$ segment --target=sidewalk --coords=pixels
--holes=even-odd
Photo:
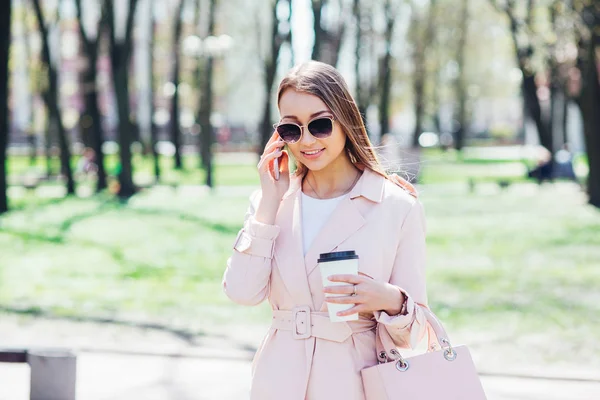
[[[15,316],[0,313],[0,346],[16,347],[65,346],[75,349],[78,354],[77,400],[247,400],[250,383],[250,362],[259,339],[264,332],[264,326],[250,326],[225,332],[220,330],[188,338],[171,331],[104,324],[75,322]],[[496,364],[485,363],[476,360],[477,366],[483,366],[481,378],[489,400],[600,400],[600,375],[593,371],[583,375],[572,368],[539,370],[527,365],[515,365],[509,354],[504,354],[507,369],[498,368]],[[29,374],[28,366],[23,364],[0,364],[0,400],[28,400]],[[592,380],[586,381],[499,376],[497,372],[518,374],[520,370],[524,376],[542,375],[551,376],[580,377]],[[493,366],[495,370],[486,370],[486,364]]]
[[[250,383],[250,362],[244,359],[226,358],[185,358],[81,352],[78,358],[78,400],[128,400],[132,399],[157,400],[247,400]],[[489,400],[600,400],[600,383],[540,380],[482,376],[482,381]],[[24,365],[0,365],[0,400],[28,400],[28,367]]]

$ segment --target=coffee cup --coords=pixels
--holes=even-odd
[[[321,272],[322,282],[324,287],[331,286],[348,285],[348,282],[333,282],[328,279],[328,276],[344,274],[358,275],[358,255],[353,251],[339,251],[341,252],[322,253],[317,261]],[[327,303],[327,307],[329,316],[331,322],[338,322],[358,320],[358,313],[353,314],[346,316],[338,316],[337,313],[352,308],[356,304],[347,304]],[[325,293],[326,301],[327,297],[346,296],[349,294],[335,294]]]

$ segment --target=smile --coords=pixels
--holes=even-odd
[[[317,150],[305,151],[301,151],[301,152],[305,157],[310,158],[315,158],[319,156],[325,150],[323,149],[319,149]]]

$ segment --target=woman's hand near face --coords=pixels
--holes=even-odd
[[[288,189],[290,184],[289,167],[289,157],[286,151],[282,150],[285,144],[280,138],[275,131],[267,144],[259,162],[257,166],[260,178],[262,192],[262,196],[255,215],[255,219],[259,222],[266,224],[273,225],[281,200]],[[273,169],[275,159],[279,159],[279,169],[280,175],[279,180],[275,180],[275,172]]]

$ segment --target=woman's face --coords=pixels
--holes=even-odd
[[[303,164],[311,171],[318,171],[323,169],[335,162],[341,161],[340,157],[347,157],[345,150],[346,136],[337,120],[333,122],[333,131],[329,137],[321,139],[316,138],[308,132],[307,124],[316,118],[323,117],[334,117],[334,115],[320,98],[314,95],[303,92],[299,92],[288,88],[280,97],[279,108],[281,119],[280,123],[295,123],[303,127],[300,140],[294,143],[288,143],[288,147],[297,161]]]

